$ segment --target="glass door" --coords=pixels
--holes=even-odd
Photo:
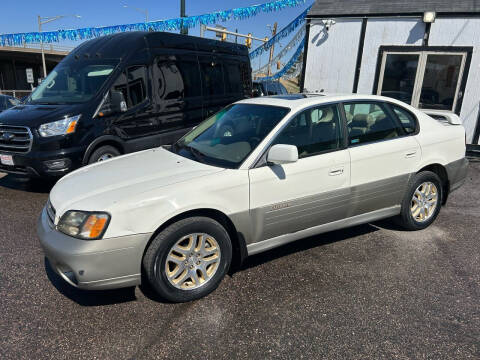
[[[377,94],[398,99],[421,109],[430,109],[450,111],[454,111],[458,100],[464,95],[460,91],[466,58],[466,52],[446,52],[421,51],[417,52],[384,52],[383,54],[378,85]]]
[[[463,69],[465,54],[431,54],[427,53],[423,73],[423,77],[418,104],[418,108],[427,109],[447,110],[452,111],[455,107],[460,84],[461,76]]]

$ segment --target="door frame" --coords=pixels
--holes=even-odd
[[[454,103],[452,107],[454,113],[460,114],[462,104],[464,96],[458,98],[459,93],[465,94],[465,90],[468,77],[470,70],[471,59],[473,51],[473,47],[439,46],[407,46],[380,46],[377,61],[377,67],[373,85],[372,94],[380,95],[383,80],[386,58],[387,54],[415,54],[419,55],[419,62],[415,79],[414,91],[412,95],[412,106],[417,107],[420,98],[421,88],[423,81],[427,57],[429,54],[446,55],[463,55],[455,94]]]

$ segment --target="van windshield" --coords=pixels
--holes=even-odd
[[[207,119],[187,134],[172,147],[172,151],[182,156],[211,165],[228,168],[237,168],[258,145],[288,113],[290,109],[276,106],[253,104],[240,104],[232,104],[213,116]]]
[[[60,63],[41,83],[33,92],[27,100],[26,104],[69,104],[82,103],[87,101],[97,94],[100,89],[113,72],[118,63],[116,60],[96,60],[78,60],[64,62]]]

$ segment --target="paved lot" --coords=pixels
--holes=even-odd
[[[480,163],[472,163],[467,184],[452,195],[436,222],[429,229],[415,233],[399,231],[388,222],[361,226],[303,240],[252,258],[238,271],[223,281],[218,290],[205,299],[185,304],[167,304],[156,301],[148,291],[139,288],[100,292],[82,292],[66,285],[47,269],[35,232],[36,219],[47,198],[48,186],[33,185],[0,175],[0,359],[64,358],[135,359],[158,358],[181,359],[282,358],[286,359],[351,358],[451,358],[464,359],[480,357]]]

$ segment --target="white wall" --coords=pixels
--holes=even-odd
[[[366,30],[363,54],[357,93],[372,94],[375,75],[377,68],[377,61],[380,46],[397,45],[422,45],[423,36],[425,31],[425,25],[420,18],[390,18],[386,19],[368,19]]]
[[[326,32],[320,19],[311,21],[305,75],[305,82],[304,87],[309,91],[319,91],[323,89],[325,92],[346,93],[352,93],[357,54],[361,28],[361,19],[335,19],[336,23]]]
[[[429,43],[430,46],[474,46],[469,73],[463,100],[460,116],[466,129],[467,137],[467,143],[472,143],[472,141],[478,116],[480,97],[480,18],[438,18],[432,25],[430,34]]]

